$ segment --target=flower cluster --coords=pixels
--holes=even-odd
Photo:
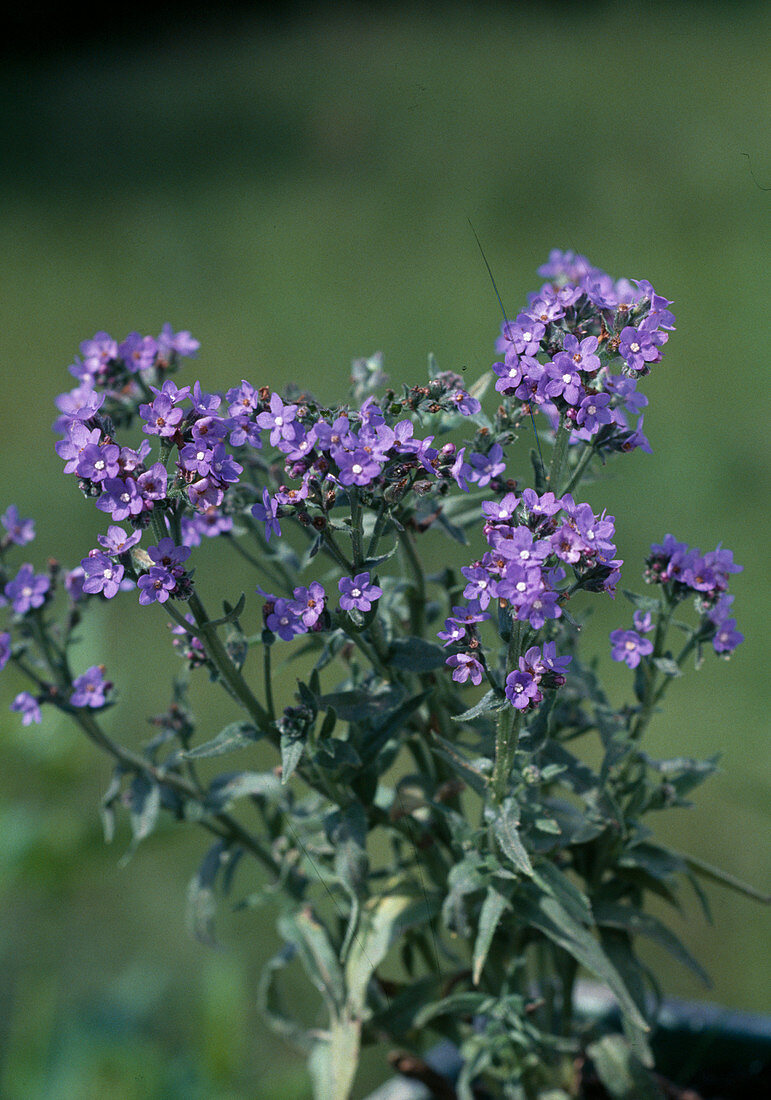
[[[265,597],[266,602],[263,608],[263,616],[266,628],[283,640],[291,640],[294,636],[322,628],[326,602],[326,596],[323,586],[315,580],[308,586],[298,586],[294,588],[292,599],[275,596],[258,587],[258,591]]]
[[[461,570],[467,582],[462,595],[469,602],[466,608],[455,607],[438,635],[445,645],[462,647],[446,660],[458,682],[481,683],[483,671],[475,625],[491,616],[487,610],[495,600],[499,611],[508,613],[514,621],[526,622],[534,632],[543,629],[548,621],[560,618],[564,601],[577,590],[604,591],[614,596],[622,562],[614,558],[614,517],[595,515],[588,504],[576,504],[569,493],[558,499],[551,491],[539,496],[533,489],[526,489],[520,498],[514,492],[483,503],[484,532],[489,548],[482,558]],[[529,672],[533,698],[540,697],[536,689],[540,679]],[[514,702],[512,693],[507,686],[506,695]],[[525,669],[511,675],[525,675]]]
[[[522,711],[536,708],[543,700],[543,690],[561,687],[565,682],[565,672],[571,660],[570,656],[556,657],[556,643],[548,642],[540,649],[536,646],[530,647],[519,660],[519,668],[510,672],[506,679],[505,692],[506,696],[515,708]]]
[[[495,349],[505,357],[494,364],[495,388],[505,396],[546,414],[555,430],[562,420],[572,428],[570,442],[593,441],[598,449],[627,451],[651,448],[642,432],[642,415],[635,428],[630,427],[627,414],[638,415],[647,404],[647,397],[636,392],[637,378],[650,372],[651,365],[661,359],[661,349],[674,325],[674,317],[668,307],[671,303],[657,294],[646,280],[616,281],[582,257],[555,250],[539,273],[550,280],[529,297],[528,307],[511,322],[505,320]],[[613,364],[620,364],[621,373],[612,373]]]
[[[700,551],[676,540],[671,534],[667,534],[661,544],[654,544],[646,561],[645,579],[649,583],[663,585],[669,598],[675,604],[693,595],[696,608],[702,619],[702,627],[711,638],[715,652],[728,657],[744,639],[742,634],[736,630],[736,620],[730,617],[731,607],[734,597],[728,593],[729,575],[742,571],[742,567],[734,562],[732,552],[719,546],[714,550],[702,555]]]

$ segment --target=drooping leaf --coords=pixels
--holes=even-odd
[[[620,1035],[608,1035],[589,1045],[588,1051],[600,1079],[613,1100],[664,1100],[664,1095],[652,1076],[633,1054],[626,1039]]]
[[[280,915],[277,922],[279,931],[285,940],[296,947],[309,979],[322,995],[333,1018],[338,1018],[344,1005],[345,993],[343,973],[336,954],[325,928],[314,916],[309,907],[292,912],[286,912]]]
[[[319,709],[334,708],[339,720],[356,723],[384,715],[399,706],[404,696],[404,690],[400,687],[388,687],[380,691],[372,692],[361,689],[329,693],[318,698]]]
[[[494,834],[503,853],[511,862],[518,871],[528,876],[533,876],[533,867],[518,831],[520,812],[516,801],[512,799],[506,799],[493,825]]]
[[[478,928],[473,950],[472,979],[474,984],[478,985],[491,943],[503,913],[510,904],[507,898],[497,889],[493,886],[489,885],[480,913]]]
[[[291,1043],[308,1052],[311,1048],[311,1042],[306,1032],[290,1015],[283,1003],[277,981],[278,975],[297,957],[298,949],[294,943],[288,943],[265,964],[262,970],[257,990],[257,1002],[261,1012],[271,1029]]]
[[[367,818],[364,808],[360,802],[352,802],[342,809],[333,811],[324,818],[325,834],[335,850],[335,871],[341,881],[353,896],[360,896],[365,890],[369,868],[369,863],[366,850],[367,828]]]
[[[680,962],[694,973],[707,987],[711,986],[710,978],[706,972],[688,951],[676,935],[655,917],[629,905],[607,902],[600,902],[595,905],[594,912],[596,922],[601,925],[622,929],[633,935],[643,935],[657,943],[668,951]]]
[[[144,772],[140,772],[133,779],[129,789],[129,804],[131,825],[134,841],[138,842],[146,838],[153,830],[157,822],[161,804],[161,794],[159,785]]]
[[[533,874],[534,881],[544,890],[557,900],[564,909],[579,923],[588,926],[594,923],[591,906],[587,897],[570,878],[553,863],[547,860],[542,860],[538,865]]]
[[[518,914],[569,953],[580,963],[607,984],[617,999],[621,1009],[637,1027],[644,1031],[648,1031],[648,1026],[625,985],[621,977],[589,930],[573,918],[569,912],[554,898],[527,880],[523,880],[518,897],[514,900]]]
[[[113,840],[115,825],[115,812],[114,807],[120,796],[124,769],[119,765],[115,767],[111,781],[102,799],[100,807],[105,843],[109,843]]]
[[[208,946],[216,946],[216,941],[214,934],[214,918],[216,907],[214,892],[215,882],[224,860],[227,847],[223,839],[214,843],[205,856],[199,868],[190,881],[187,893],[186,922],[190,934],[200,942]]]
[[[764,893],[753,886],[743,882],[731,874],[713,866],[697,857],[686,855],[677,857],[695,874],[728,888],[739,894],[767,904],[771,904],[771,895]]]

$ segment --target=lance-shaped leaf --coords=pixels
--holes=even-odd
[[[288,943],[264,965],[258,985],[257,994],[258,1007],[272,1030],[293,1044],[306,1051],[311,1050],[311,1042],[305,1031],[289,1014],[283,1003],[277,980],[279,975],[292,961],[297,955],[297,946],[293,943]]]
[[[153,831],[157,822],[161,804],[161,794],[159,784],[142,772],[136,775],[129,788],[129,801],[131,826],[135,844],[144,839]]]
[[[216,946],[214,931],[214,917],[216,910],[214,891],[215,881],[226,857],[227,844],[220,839],[211,847],[205,856],[198,870],[190,881],[187,893],[186,922],[190,934],[201,943],[210,946]]]
[[[438,909],[438,898],[416,890],[416,894],[400,893],[373,899],[365,905],[358,935],[352,944],[346,963],[347,1005],[349,1014],[354,1017],[362,1016],[365,1008],[367,987],[376,969],[406,929],[423,925],[429,925]]]
[[[472,979],[474,984],[478,986],[481,975],[494,935],[504,911],[510,906],[508,899],[498,890],[494,886],[488,885],[486,896],[481,908],[477,932],[473,952]]]
[[[230,724],[222,729],[218,735],[211,740],[193,748],[179,753],[180,757],[184,759],[198,759],[212,757],[225,754],[254,744],[265,734],[247,721],[239,721]]]
[[[220,775],[213,780],[207,794],[207,805],[214,810],[220,810],[238,798],[255,795],[276,799],[280,796],[281,786],[279,778],[272,772],[259,773],[251,772],[237,772]]]
[[[594,1064],[597,1074],[613,1100],[664,1100],[664,1095],[651,1075],[633,1054],[626,1039],[619,1035],[608,1035],[588,1046],[588,1053]]]
[[[502,709],[506,704],[505,696],[500,692],[494,689],[490,689],[477,704],[460,714],[453,716],[453,721],[466,722],[489,713]]]
[[[529,876],[533,876],[533,867],[518,831],[520,809],[515,800],[509,798],[505,800],[499,813],[496,817],[493,827],[494,834],[503,853],[511,862],[518,871]]]
[[[631,906],[609,902],[598,902],[594,909],[595,919],[598,925],[621,929],[633,935],[643,935],[657,943],[668,951],[680,962],[689,969],[709,988],[712,984],[707,973],[693,957],[674,933],[655,917]]]
[[[745,883],[734,876],[696,857],[688,855],[682,855],[678,857],[691,872],[730,889],[739,894],[767,904],[771,904],[771,895],[764,893],[753,886]]]
[[[345,998],[343,973],[336,954],[325,928],[313,915],[309,907],[294,912],[281,914],[277,923],[279,931],[285,940],[295,946],[309,979],[322,995],[333,1019],[340,1018]]]
[[[645,1031],[650,1030],[619,974],[590,931],[572,917],[554,897],[541,892],[537,886],[524,879],[515,904],[519,915],[570,954],[581,964],[607,984],[617,999],[621,1010],[635,1026]]]

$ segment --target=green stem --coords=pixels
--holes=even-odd
[[[356,574],[361,571],[364,559],[363,548],[362,513],[358,486],[352,485],[347,488],[351,512],[351,529],[353,552],[353,570]]]
[[[522,720],[522,712],[511,705],[506,705],[499,713],[496,736],[495,759],[491,783],[492,797],[495,804],[500,805],[508,793],[509,779],[515,756]],[[521,650],[523,627],[522,622],[514,622],[507,651],[507,673],[517,667]]]
[[[275,710],[272,686],[272,680],[271,657],[272,646],[263,642],[263,659],[264,681],[267,712],[272,723],[275,721]]]
[[[411,614],[411,629],[414,636],[422,637],[425,626],[426,589],[425,578],[422,566],[415,549],[413,538],[406,528],[402,528],[398,533],[399,541],[408,563],[413,579],[413,596],[410,602]]]
[[[594,450],[591,444],[586,444],[583,452],[574,470],[572,475],[565,488],[559,495],[563,496],[567,493],[572,493],[579,484],[588,465],[594,453]]]
[[[247,711],[260,729],[271,733],[274,744],[278,744],[278,735],[274,728],[269,714],[258,701],[236,667],[230,659],[217,633],[216,627],[212,626],[198,595],[194,591],[188,602],[207,654],[231,692]]]
[[[158,785],[172,789],[185,798],[201,804],[203,799],[194,784],[177,773],[168,772],[114,741],[102,730],[93,714],[80,710],[68,708],[68,712],[91,741],[111,755],[128,770],[137,773],[142,773]],[[225,811],[208,812],[208,816],[222,828],[227,839],[238,843],[252,854],[278,878],[282,870],[267,849],[233,817]]]
[[[366,552],[366,558],[370,558],[374,557],[376,552],[378,543],[385,529],[387,523],[390,517],[386,500],[384,499],[381,503],[375,522],[372,533]]]
[[[549,488],[556,496],[560,496],[559,485],[562,475],[562,470],[566,459],[569,437],[572,430],[572,425],[567,419],[566,415],[562,413],[553,448],[552,461],[548,477]]]

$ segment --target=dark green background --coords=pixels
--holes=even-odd
[[[49,53],[10,57],[1,74],[0,365],[3,381],[3,500],[38,518],[38,541],[19,556],[40,566],[51,552],[69,566],[82,557],[104,525],[52,453],[53,396],[72,384],[66,370],[81,340],[104,328],[119,339],[132,329],[156,333],[164,321],[194,331],[203,349],[188,375],[211,389],[249,380],[274,387],[295,378],[331,401],[344,395],[351,358],[381,349],[393,380],[421,381],[429,350],[443,367],[478,375],[489,365],[500,316],[467,220],[474,221],[508,310],[516,313],[551,247],[574,248],[616,276],[645,277],[675,303],[678,329],[644,389],[651,401],[645,426],[655,452],[617,461],[587,499],[615,515],[626,585],[636,587],[646,547],[668,531],[706,551],[722,540],[746,569],[734,581],[736,615],[747,640],[729,665],[712,659],[672,688],[670,702],[650,733],[651,753],[723,756],[721,772],[697,797],[697,808],[661,824],[664,838],[761,886],[767,881],[769,763],[764,628],[766,463],[767,262],[771,167],[768,150],[768,15],[762,6],[477,7],[301,16],[267,27],[244,14],[215,26],[180,18],[150,34],[98,34]],[[95,807],[110,767],[51,714],[40,728],[23,729],[2,709],[0,797],[2,1094],[11,1097],[305,1097],[302,1064],[260,1025],[253,1003],[260,960],[277,947],[269,912],[226,915],[220,925],[225,950],[214,952],[190,942],[184,927],[184,891],[205,847],[204,834],[164,827],[123,870],[116,865],[128,835],[104,848]],[[668,959],[650,952],[668,991],[762,1012],[768,1009],[768,913],[749,902],[712,890],[715,926],[706,927],[686,893],[678,931],[716,979],[706,995]],[[103,660],[123,693],[108,726],[134,746],[151,734],[145,719],[168,704],[165,668],[176,671],[160,610],[139,610],[130,598],[99,613],[81,651],[83,666]],[[231,597],[255,583],[218,547],[198,562],[199,577],[228,575]],[[595,617],[598,645],[631,615],[621,596]],[[358,1096],[388,1072],[380,1052],[367,1058]],[[212,733],[229,717],[197,692]],[[625,671],[610,667],[617,698],[629,685]],[[23,686],[5,673],[4,700]],[[245,766],[271,766],[268,755]]]

